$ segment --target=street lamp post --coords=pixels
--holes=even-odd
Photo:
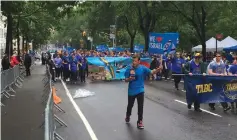
[[[221,34],[217,34],[216,37],[216,51],[217,53],[217,48],[218,44],[217,40],[219,40],[223,38],[223,35]]]

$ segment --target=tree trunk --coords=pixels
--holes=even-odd
[[[130,36],[130,52],[133,52],[134,50],[134,42],[135,36]]]
[[[7,16],[7,31],[6,42],[6,46],[5,53],[9,55],[10,57],[13,53],[12,38],[12,25],[13,27],[12,22],[12,16],[13,15],[9,14]]]
[[[26,35],[25,41],[26,39],[25,48],[26,52],[28,52],[28,37]]]
[[[25,49],[24,42],[25,41],[25,37],[23,35],[22,37],[22,49],[24,53]]]
[[[145,44],[145,52],[147,52],[149,47],[149,34],[148,29],[147,32],[146,30],[144,34]]]
[[[17,25],[16,29],[17,27],[17,44],[18,56],[20,55],[20,41],[19,28],[19,19],[18,17]]]

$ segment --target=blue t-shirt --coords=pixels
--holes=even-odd
[[[197,65],[192,59],[190,62],[190,72],[193,74],[201,74],[201,65],[199,64]]]
[[[229,72],[233,74],[237,74],[237,65],[232,65],[231,67],[230,65]]]
[[[144,93],[144,81],[145,76],[151,73],[151,70],[148,68],[142,65],[139,65],[138,67],[134,69],[135,71],[135,80],[129,82],[128,89],[128,95],[132,96],[136,95],[140,93]],[[129,78],[130,76],[130,71],[133,69],[132,66],[130,66],[126,69],[125,74],[125,78]]]
[[[224,63],[221,62],[219,65],[214,61],[212,61],[209,65],[209,69],[212,69],[212,72],[215,73],[221,74],[225,73],[225,71],[226,67]]]
[[[171,58],[167,58],[165,59],[166,65],[168,70],[171,70],[172,63],[171,62]]]
[[[77,61],[81,62],[82,57],[78,54],[76,56]]]
[[[60,58],[56,58],[58,57],[54,58],[55,67],[57,68],[61,68],[62,64],[62,59]]]
[[[63,56],[63,62],[67,64],[63,64],[64,69],[69,69],[69,64],[70,60],[69,62],[69,56]]]
[[[185,62],[185,60],[181,58],[174,58],[171,60],[172,64],[172,72],[174,72],[180,74],[182,73],[182,66]]]
[[[77,66],[78,62],[76,58],[73,59],[73,57],[71,61],[70,60],[70,65],[71,71],[75,72],[76,70],[77,72]]]

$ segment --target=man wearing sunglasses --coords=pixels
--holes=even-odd
[[[189,76],[196,75],[205,74],[205,69],[203,64],[201,60],[201,55],[200,53],[196,53],[193,60],[192,60],[187,63],[186,64],[184,68],[184,71],[185,73],[191,75]],[[195,99],[194,98],[192,102],[188,103],[188,109],[191,109],[192,104],[194,101],[194,110],[198,112],[202,112],[202,110],[200,108],[200,104],[198,100],[198,98]]]
[[[214,59],[208,66],[207,70],[209,75],[223,76],[227,75],[225,63],[221,60],[221,53],[219,53],[217,52]],[[227,111],[231,109],[228,105],[228,103],[224,102],[221,103],[221,104],[225,112],[226,111]],[[209,103],[210,108],[213,110],[215,110],[215,103]]]

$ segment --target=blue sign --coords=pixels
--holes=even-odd
[[[209,103],[228,102],[237,102],[237,77],[235,76],[208,76],[194,75],[192,76],[185,76],[184,79],[184,83],[186,91],[186,95],[187,103],[189,104],[196,100],[200,102],[201,103]]]
[[[143,52],[144,48],[144,45],[140,45],[138,44],[134,46],[134,52],[140,52],[138,53]]]
[[[165,55],[170,53],[174,53],[176,49],[177,45],[178,43],[179,45],[179,34],[177,33],[150,33],[149,36],[149,45],[148,52],[154,54],[165,54]]]
[[[100,46],[96,46],[96,50],[99,52],[105,52],[109,50],[108,46],[106,45],[98,45]]]

